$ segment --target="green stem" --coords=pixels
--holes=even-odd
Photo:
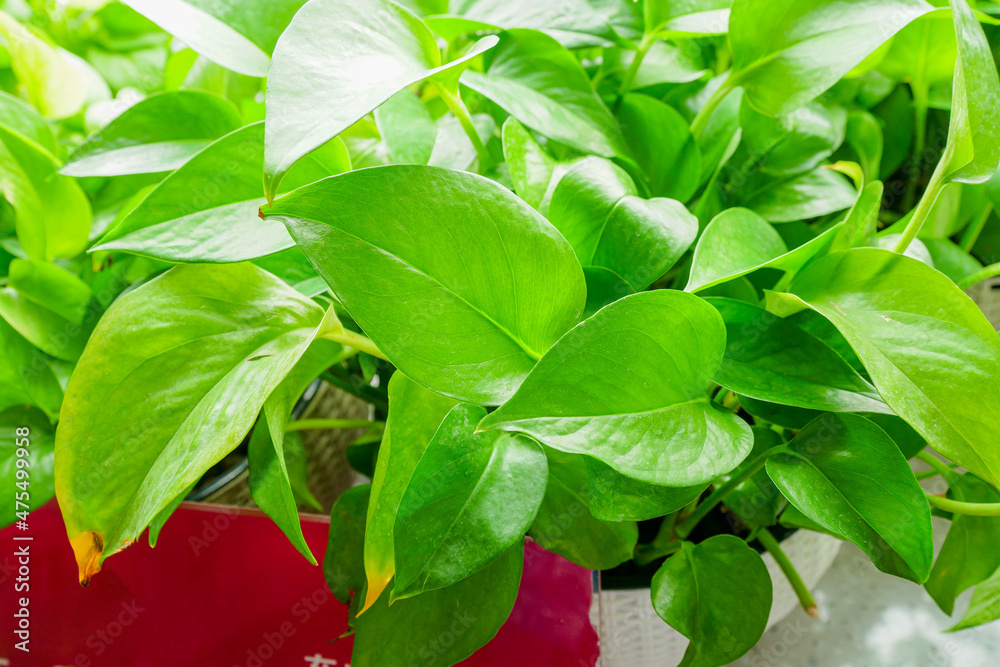
[[[994,208],[992,202],[987,203],[980,215],[966,229],[961,240],[961,247],[967,254],[971,251],[985,226]]]
[[[819,617],[817,604],[795,567],[781,548],[779,543],[766,528],[760,526],[756,538],[774,558],[791,585],[801,605],[808,615],[815,619]]]
[[[362,335],[342,328],[340,331],[332,331],[321,334],[321,337],[330,340],[335,341],[386,361],[388,360],[369,338]]]
[[[632,62],[624,74],[619,90],[619,99],[617,104],[620,104],[621,99],[630,91],[643,60],[655,41],[655,35],[651,34],[644,34],[637,48],[637,50]]]
[[[932,175],[930,181],[902,235],[893,251],[902,254],[917,235],[928,217],[937,199],[944,184],[942,176],[943,168],[943,163],[939,163]]]
[[[764,465],[768,457],[784,445],[780,445],[765,452],[736,475],[717,487],[701,504],[676,527],[675,534],[682,539],[687,538],[696,526],[728,493],[758,472]]]
[[[965,290],[979,282],[986,279],[1000,274],[1000,263],[994,263],[964,278],[956,283],[960,289]]]
[[[732,89],[733,85],[730,77],[718,87],[692,121],[690,128],[691,133],[696,139],[700,137],[704,131],[712,115],[722,101]]]
[[[921,451],[916,454],[915,458],[925,463],[933,469],[936,473],[941,475],[950,486],[959,480],[958,474],[946,463],[927,451]]]
[[[1000,503],[970,503],[927,494],[927,498],[931,506],[955,514],[960,514],[976,516],[1000,516]]]
[[[290,422],[285,428],[285,432],[308,430],[341,429],[359,429],[380,430],[384,429],[384,422],[377,421],[350,419],[303,419]]]
[[[910,174],[903,202],[904,210],[911,208],[915,197],[916,189],[921,173],[921,168],[926,142],[926,125],[928,109],[928,93],[923,83],[916,82],[910,85],[913,93],[914,115],[914,137],[913,168]]]
[[[679,550],[682,546],[683,542],[679,540],[675,540],[661,547],[655,543],[647,545],[640,545],[636,547],[634,559],[637,565],[644,566],[658,559],[672,554]]]
[[[469,111],[459,93],[453,92],[444,85],[434,81],[440,96],[446,105],[459,121],[463,129],[473,145],[479,159],[479,172],[484,174],[492,165],[492,159],[486,147],[480,138]]]

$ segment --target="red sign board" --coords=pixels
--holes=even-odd
[[[259,512],[184,502],[166,525],[154,550],[141,541],[108,560],[86,589],[77,583],[77,569],[55,501],[31,513],[26,531],[12,525],[0,533],[0,665],[32,667],[287,667],[348,667],[352,640],[332,641],[347,630],[347,610],[328,590],[320,567],[310,565],[287,541],[276,526]],[[596,664],[597,638],[588,620],[592,592],[591,573],[528,542],[520,593],[510,618],[492,642],[462,664],[467,667],[496,667],[514,665],[585,667]],[[328,519],[303,515],[303,532],[314,554],[321,558],[327,545]]]

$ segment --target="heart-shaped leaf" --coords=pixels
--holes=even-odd
[[[567,241],[530,207],[502,186],[474,174],[421,166],[391,166],[351,172],[301,188],[263,211],[265,218],[284,221],[295,240],[355,320],[387,356],[406,376],[431,389],[476,404],[499,404],[511,396],[538,359],[578,318],[586,298],[582,271]]]
[[[111,176],[171,171],[178,168],[212,142],[241,127],[240,117],[232,103],[224,98],[211,93],[191,90],[183,90],[155,94],[135,104],[91,136],[74,151],[60,171],[64,174],[77,177],[90,176]]]
[[[462,75],[461,83],[494,102],[526,126],[554,140],[584,152],[604,157],[625,156],[628,151],[614,117],[594,91],[586,74],[574,55],[555,40],[539,31],[517,29],[502,33],[499,45],[486,53],[486,72],[468,70]]]
[[[1000,487],[1000,453],[994,445],[994,425],[1000,417],[1000,406],[980,399],[984,391],[1000,390],[1000,340],[977,306],[946,277],[920,261],[876,248],[858,248],[820,258],[795,278],[789,290],[794,296],[773,296],[775,302],[784,300],[796,309],[806,304],[832,322],[859,355],[884,401],[922,435],[933,448],[993,484]]]
[[[771,577],[760,555],[739,538],[731,535],[716,535],[696,545],[685,541],[679,552],[668,558],[652,580],[652,602],[657,614],[672,627],[691,640],[679,667],[718,667],[728,664],[741,656],[754,646],[764,631],[772,601]]]
[[[729,471],[745,458],[752,446],[752,434],[744,421],[711,405],[705,391],[722,360],[726,333],[719,313],[700,298],[683,292],[660,290],[624,297],[569,331],[537,364],[512,399],[484,419],[479,429],[495,428],[526,433],[556,450],[593,456],[628,477],[667,486],[696,486]]]
[[[260,189],[260,171],[263,164],[264,127],[261,122],[241,128],[211,144],[162,181],[133,209],[101,238],[94,250],[120,250],[174,262],[236,262],[272,254],[291,247],[294,243],[282,224],[275,221],[259,220],[258,209],[265,202]],[[334,140],[296,165],[283,186],[292,188],[350,169],[350,161],[342,141]]]
[[[484,38],[458,60],[442,64],[438,46],[432,33],[419,18],[390,0],[366,0],[345,3],[340,0],[311,0],[299,11],[278,40],[268,81],[264,171],[264,185],[267,198],[273,200],[282,179],[300,158],[326,143],[410,84],[429,78],[439,81],[452,92],[457,92],[457,77],[469,61],[496,44],[494,35]]]
[[[547,217],[571,244],[584,269],[599,268],[609,271],[626,283],[632,293],[646,288],[676,263],[693,241],[697,233],[697,219],[677,201],[665,198],[643,199],[637,196],[634,184],[623,170],[607,160],[591,157],[578,162],[561,178],[552,194]]]
[[[888,435],[871,422],[857,415],[826,413],[806,425],[781,452],[767,459],[766,468],[768,474],[787,499],[805,515],[828,531],[859,546],[880,570],[920,583],[926,580],[930,571],[933,552],[929,504],[908,463]]]
[[[523,537],[534,518],[544,495],[547,477],[546,459],[538,444],[520,435],[497,432],[474,434],[477,423],[487,415],[484,408],[463,404],[452,409],[441,423],[422,455],[402,496],[396,516],[394,543],[396,570],[392,601],[452,585],[466,578],[523,541]]]
[[[97,326],[66,390],[56,442],[56,491],[84,583],[98,570],[103,559],[136,539],[149,522],[202,474],[239,444],[251,427],[264,402],[311,343],[324,316],[320,307],[254,265],[192,265],[173,269],[116,300]],[[141,339],[142,346],[128,342]]]

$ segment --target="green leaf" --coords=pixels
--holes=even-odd
[[[328,586],[340,603],[351,605],[352,616],[359,599],[358,595],[365,587],[364,566],[362,556],[362,545],[365,538],[366,523],[365,518],[370,506],[370,485],[361,485],[344,490],[331,509],[328,545],[323,563],[323,573]]]
[[[449,396],[477,404],[498,404],[510,397],[541,355],[577,320],[586,298],[582,272],[569,244],[531,208],[502,186],[473,174],[419,166],[390,166],[356,171],[306,186],[264,209],[265,219],[279,218],[354,319],[394,365],[417,383]]]
[[[878,71],[895,80],[910,82],[914,89],[920,88],[925,96],[931,86],[938,84],[951,84],[957,53],[956,37],[950,12],[933,12],[914,21],[904,28],[893,38],[887,51],[877,66]]]
[[[436,134],[434,148],[428,161],[428,165],[461,170],[470,170],[476,164],[477,156],[476,150],[457,117],[447,114],[436,122]],[[486,145],[493,136],[496,129],[496,124],[492,117],[486,114],[473,114],[471,118],[473,126],[482,144]]]
[[[951,112],[947,143],[934,174],[947,182],[982,183],[991,177],[1000,161],[1000,80],[990,47],[977,18],[965,0],[950,0],[958,49],[958,57],[955,64]]]
[[[655,197],[667,197],[684,202],[692,197],[700,184],[701,166],[699,149],[690,132],[687,121],[677,111],[656,99],[642,94],[629,94],[624,97],[618,110],[618,119],[630,152],[644,173],[649,192]]]
[[[610,569],[631,559],[638,537],[637,524],[633,521],[607,521],[598,519],[592,512],[591,503],[599,499],[591,492],[588,482],[588,462],[583,456],[566,454],[546,448],[549,474],[545,494],[529,533],[536,542],[547,550],[560,555],[585,568],[599,570]]]
[[[0,92],[0,125],[38,146],[51,154],[56,154],[59,150],[51,128],[46,121],[35,108],[22,100],[9,94]]]
[[[428,164],[433,151],[438,129],[428,109],[418,95],[405,88],[390,98],[375,110],[374,117],[379,132],[393,161],[399,164]]]
[[[322,310],[276,278],[249,264],[216,266],[195,264],[177,267],[117,299],[98,325],[67,387],[57,438],[57,495],[84,582],[99,569],[104,558],[136,539],[147,524],[183,490],[239,444],[250,428],[267,397],[292,368],[313,339],[322,320]]]
[[[91,287],[82,280],[68,271],[50,263],[16,258],[10,264],[7,284],[22,296],[38,305],[75,324],[81,325],[90,330],[99,315],[100,309]]]
[[[435,657],[442,665],[459,663],[491,640],[509,616],[517,596],[521,577],[524,548],[519,542],[489,565],[454,585],[388,604],[389,595],[386,591],[375,605],[355,620],[354,646],[351,665],[355,667],[410,667],[416,661],[426,659],[426,653],[421,652],[422,647],[435,646]],[[451,633],[454,642],[441,642],[446,633]]]
[[[461,78],[461,83],[494,102],[530,129],[580,151],[604,157],[625,156],[627,151],[621,132],[613,116],[594,91],[586,74],[574,55],[549,36],[536,31],[516,29],[503,33],[498,46],[485,54],[486,72],[467,70]]]
[[[884,142],[882,130],[876,118],[871,113],[861,110],[852,110],[848,115],[846,130],[846,138],[848,143],[857,155],[868,186],[874,185],[879,179]]]
[[[1000,518],[954,514],[944,542],[925,585],[926,590],[942,611],[949,615],[953,614],[955,600],[962,592],[989,579],[1000,567]],[[949,495],[957,500],[978,503],[1000,503],[1000,492],[971,474],[960,475],[958,484],[950,490]]]
[[[496,44],[496,36],[484,37],[458,60],[443,64],[434,36],[420,19],[389,0],[366,0],[346,3],[339,0],[311,0],[297,13],[278,42],[268,80],[264,172],[265,195],[272,201],[284,176],[299,159],[327,142],[409,85],[430,78],[456,93],[458,75],[468,62]]]
[[[10,66],[26,93],[29,101],[47,118],[60,119],[72,116],[80,110],[86,100],[86,84],[80,67],[76,66],[68,53],[51,44],[18,22],[6,12],[0,12],[0,34],[5,40],[6,49],[9,53]]]
[[[162,181],[133,209],[101,238],[93,250],[120,250],[173,262],[236,262],[272,254],[291,247],[294,243],[282,224],[275,221],[259,220],[258,209],[265,201],[260,188],[260,173],[263,163],[263,123],[257,123],[242,128],[215,141]],[[284,186],[290,189],[351,168],[343,142],[335,140],[299,163],[292,171]]]
[[[722,359],[725,343],[725,328],[717,311],[698,297],[682,292],[660,290],[624,297],[569,331],[539,362],[512,398],[480,423],[480,429],[495,428],[526,433],[556,450],[595,457],[627,477],[666,486],[693,486],[704,483],[733,468],[746,457],[753,443],[749,428],[742,419],[713,407],[705,392]]]
[[[955,631],[975,627],[1000,618],[1000,569],[974,589],[969,606],[959,623],[948,630]]]
[[[466,578],[519,544],[534,519],[545,492],[547,473],[546,459],[539,446],[528,438],[501,432],[474,434],[476,424],[486,416],[484,408],[463,404],[452,408],[428,444],[414,470],[400,502],[396,517],[394,536],[396,572],[391,601],[450,586]]]
[[[760,470],[728,493],[725,497],[725,505],[736,515],[753,526],[769,526],[777,523],[777,516],[788,503],[764,470]],[[753,427],[754,441],[753,450],[741,466],[730,472],[729,477],[737,475],[748,465],[770,449],[784,443],[776,431],[767,428]]]
[[[516,118],[510,117],[504,123],[502,130],[502,139],[504,158],[513,184],[513,188],[520,198],[537,210],[544,213],[547,209],[547,201],[558,181],[559,164],[541,147],[531,134]]]
[[[668,37],[725,34],[728,28],[731,0],[642,0],[645,29],[648,34],[664,33]]]
[[[26,509],[30,511],[45,504],[54,494],[53,466],[54,462],[54,430],[46,415],[38,409],[21,406],[0,411],[0,477],[10,490],[11,501],[0,520],[0,527],[5,527],[16,522],[18,512]],[[18,477],[18,471],[28,471],[28,477]],[[18,465],[18,460],[25,460],[28,465],[24,468]],[[25,504],[15,506],[15,499]]]
[[[766,462],[767,473],[789,501],[810,519],[837,536],[853,542],[867,554],[879,570],[920,583],[926,580],[930,572],[933,553],[929,504],[908,463],[892,440],[873,423],[857,415],[827,413],[812,421],[798,433],[782,452],[772,456]]]
[[[76,149],[60,171],[64,174],[77,177],[90,176],[111,176],[171,171],[178,168],[215,140],[239,128],[242,122],[234,106],[226,99],[207,92],[187,90],[165,92],[150,96],[125,111],[91,136]]]
[[[40,408],[49,418],[54,419],[58,414],[63,394],[61,386],[50,367],[44,354],[32,345],[2,318],[0,318],[0,341],[3,351],[0,355],[0,411],[15,406],[31,405]]]
[[[84,192],[72,178],[57,173],[59,165],[55,158],[32,140],[5,126],[0,126],[0,190],[16,211],[15,223],[18,239],[29,257],[40,260],[76,256],[86,248],[92,222],[91,207]]]
[[[607,160],[591,157],[575,164],[560,180],[552,194],[547,217],[571,244],[584,268],[599,267],[612,272],[627,284],[630,293],[644,289],[674,265],[692,243],[697,233],[697,220],[677,201],[664,198],[642,199],[637,196],[633,183],[624,171]]]
[[[791,176],[817,168],[841,145],[845,138],[847,115],[843,108],[823,105],[817,102],[809,103],[780,118],[773,118],[756,110],[744,99],[739,116],[739,123],[742,130],[742,146],[731,160],[731,164],[740,165],[749,173],[755,167],[765,174],[781,176]]]
[[[467,20],[506,30],[517,28],[524,28],[542,31],[558,40],[568,48],[578,48],[586,46],[609,46],[618,39],[610,22],[611,8],[588,0],[563,0],[559,3],[537,2],[529,0],[455,0],[449,8],[450,13],[463,17]]]
[[[93,322],[89,322],[84,326],[67,319],[30,299],[12,287],[0,288],[0,318],[2,318],[33,345],[48,354],[64,361],[74,361],[80,357],[87,342]]]
[[[826,168],[819,168],[785,180],[773,179],[765,183],[757,190],[739,199],[741,205],[751,209],[768,220],[775,223],[805,220],[826,215],[849,208],[853,205],[857,197],[857,192],[842,175]]]
[[[695,249],[686,291],[693,292],[713,286],[766,266],[774,260],[788,253],[788,248],[774,227],[758,214],[746,208],[730,208],[717,215],[704,230]]]
[[[706,485],[700,485],[689,487],[671,487],[654,485],[629,478],[618,473],[608,466],[593,458],[587,458],[589,499],[590,511],[600,520],[617,522],[646,520],[664,516],[687,506],[704,492]]]
[[[994,427],[1000,417],[1000,407],[980,397],[1000,388],[1000,340],[977,306],[943,275],[919,261],[880,249],[858,248],[820,258],[796,277],[789,290],[796,296],[777,297],[812,308],[833,323],[858,354],[884,401],[920,433],[935,450],[995,485],[1000,487],[1000,454],[994,445]]]
[[[742,540],[732,535],[716,535],[696,545],[685,541],[680,551],[666,560],[654,576],[651,590],[654,609],[661,618],[691,641],[679,667],[719,667],[735,660],[752,648],[763,634],[771,607],[772,589],[770,576],[761,557]]]
[[[251,495],[254,501],[282,530],[293,544],[312,564],[317,564],[302,534],[285,447],[286,429],[294,406],[313,379],[343,356],[344,346],[327,340],[315,340],[265,401],[261,417],[254,428],[248,447],[249,481]]]
[[[829,88],[908,23],[932,10],[931,6],[922,0],[875,0],[863,3],[846,3],[836,0],[734,0],[730,19],[729,42],[733,57],[733,67],[729,85],[743,87],[747,98],[754,107],[770,116],[781,116],[807,103]]]
[[[269,59],[279,36],[306,0],[275,0],[244,2],[237,0],[124,0],[124,3],[161,27],[193,50],[220,65],[236,72],[255,77],[267,77],[270,63]]]
[[[457,404],[454,400],[427,390],[398,372],[393,374],[388,385],[389,415],[378,454],[373,480],[365,534],[364,561],[368,584],[367,597],[362,612],[377,601],[395,573],[394,529],[400,502],[416,467],[433,436],[446,415]]]
[[[713,298],[708,301],[718,309],[726,324],[727,333],[725,357],[714,380],[734,392],[760,400],[814,410],[841,412],[891,412],[879,396],[875,388],[866,381],[836,352],[821,340],[791,322],[750,304],[734,300]]]

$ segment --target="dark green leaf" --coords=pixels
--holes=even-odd
[[[832,533],[857,544],[881,571],[920,583],[926,580],[930,572],[933,553],[929,505],[906,460],[891,439],[873,423],[857,415],[828,413],[814,420],[801,430],[782,452],[767,459],[767,473],[787,499],[809,518]]]
[[[757,642],[764,631],[771,606],[772,588],[770,576],[760,555],[739,538],[731,535],[717,535],[695,545],[686,541],[679,552],[667,559],[653,578],[652,587],[653,608],[666,622],[691,641],[679,667],[718,667],[728,664],[743,655]]]
[[[474,434],[477,425],[486,415],[486,410],[463,403],[452,409],[432,437],[412,474],[397,511],[394,534],[396,574],[391,601],[452,585],[466,578],[523,541],[523,537],[534,518],[544,495],[547,476],[546,459],[540,447],[528,438],[496,431],[483,434]]]
[[[651,97],[639,94],[629,94],[623,99],[618,111],[618,118],[627,146],[645,175],[648,189],[653,197],[667,197],[684,202],[692,197],[700,184],[701,169],[699,149],[689,130],[687,121],[674,109]]]
[[[623,476],[608,466],[593,458],[587,458],[589,501],[589,505],[594,516],[604,521],[640,521],[664,516],[685,507],[702,494],[706,487],[702,485],[687,487],[670,487],[654,485]]]
[[[542,547],[586,568],[598,570],[609,569],[631,559],[638,537],[636,522],[619,520],[599,520],[593,513],[591,502],[600,502],[588,485],[588,462],[583,456],[566,454],[546,448],[549,475],[544,497],[529,533]]]

